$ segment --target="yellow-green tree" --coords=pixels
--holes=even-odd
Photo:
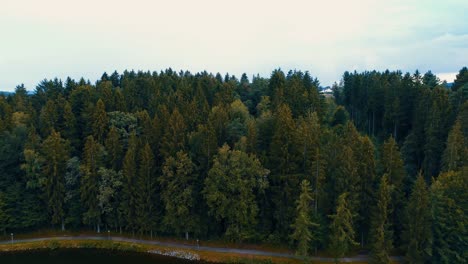
[[[296,254],[300,256],[307,256],[309,251],[310,243],[313,238],[313,234],[310,228],[317,227],[319,225],[311,221],[311,207],[313,198],[311,193],[312,191],[309,181],[303,180],[301,184],[301,193],[297,202],[296,213],[297,213],[296,218],[292,227],[294,231],[291,235],[291,238],[297,243]]]

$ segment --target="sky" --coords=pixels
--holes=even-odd
[[[324,87],[340,80],[344,71],[383,70],[387,69],[408,72],[432,70],[442,80],[453,81],[457,72],[468,63],[468,0],[388,0],[384,1],[370,0],[290,0],[286,1],[268,0],[181,0],[177,1],[141,0],[124,1],[116,0],[0,0],[0,90],[10,91],[23,82],[30,91],[43,79],[71,77],[77,79],[83,77],[93,82],[105,72],[122,72],[126,69],[160,71],[170,67],[175,70],[187,70],[193,73],[201,71],[228,73],[238,76],[245,72],[250,76],[257,73],[267,78],[275,68],[309,71]]]

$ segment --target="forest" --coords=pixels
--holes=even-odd
[[[339,257],[361,250],[368,251],[374,263],[389,263],[389,256],[402,255],[408,263],[467,263],[468,252],[468,69],[463,67],[450,87],[429,71],[424,74],[395,71],[345,72],[341,81],[333,86],[333,97],[320,94],[320,82],[308,72],[274,70],[269,78],[226,75],[167,70],[159,72],[128,71],[103,75],[94,84],[84,79],[42,80],[30,94],[24,85],[17,86],[14,93],[0,95],[0,232],[29,232],[40,229],[113,231],[142,235],[224,240],[239,243],[263,243],[289,246],[302,256],[324,251]]]

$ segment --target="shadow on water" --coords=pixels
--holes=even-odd
[[[65,263],[70,264],[101,264],[105,263],[120,264],[148,264],[152,263],[169,264],[203,264],[207,262],[197,261],[191,261],[170,257],[147,253],[131,252],[97,249],[69,249],[45,250],[37,250],[21,252],[0,253],[0,264],[61,264]]]

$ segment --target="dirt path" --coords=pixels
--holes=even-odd
[[[58,236],[56,237],[49,237],[25,239],[16,239],[12,242],[14,243],[37,242],[55,240],[107,240],[152,245],[185,249],[224,253],[232,253],[246,255],[270,256],[272,257],[299,258],[292,254],[271,252],[258,250],[217,247],[190,245],[179,243],[155,241],[156,240],[144,240],[120,237],[86,236]],[[358,256],[342,258],[338,261],[343,262],[365,262],[369,261],[369,256],[365,255],[358,255]],[[311,261],[330,262],[335,262],[335,258],[319,257],[310,257]],[[391,257],[391,260],[400,261],[402,257]],[[10,241],[0,241],[0,244],[8,244],[13,243]]]

